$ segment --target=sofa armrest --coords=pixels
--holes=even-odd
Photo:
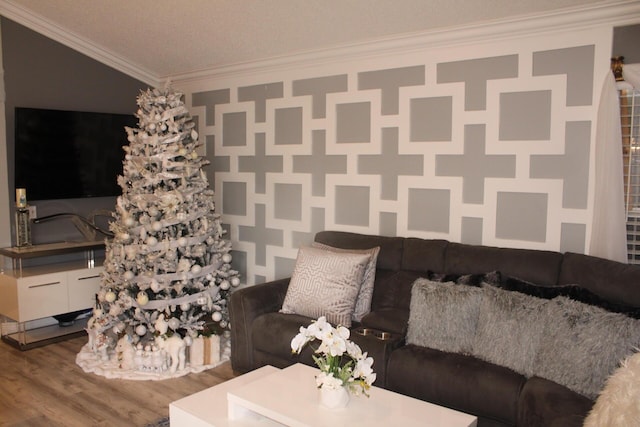
[[[253,344],[251,340],[251,327],[254,319],[263,314],[278,311],[282,307],[290,279],[287,278],[239,289],[232,293],[230,298],[229,311],[231,326],[231,362],[233,370],[243,373],[254,369],[253,358]]]

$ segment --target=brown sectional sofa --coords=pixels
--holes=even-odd
[[[439,240],[365,235],[345,232],[323,231],[316,235],[315,242],[346,249],[363,249],[380,246],[371,312],[359,323],[352,326],[352,338],[375,359],[374,368],[378,376],[375,385],[478,416],[478,426],[527,426],[562,427],[581,426],[594,401],[552,381],[534,376],[528,378],[514,371],[467,354],[451,353],[405,342],[410,313],[411,291],[414,281],[421,277],[439,277],[444,279],[466,275],[467,280],[484,280],[492,271],[525,287],[532,283],[544,291],[568,288],[573,292],[584,290],[593,300],[617,311],[633,311],[640,307],[640,268],[585,255],[537,250],[513,249],[468,245]],[[231,358],[233,369],[239,372],[246,372],[268,364],[281,368],[297,362],[313,365],[309,349],[300,355],[291,355],[290,342],[301,325],[308,325],[311,319],[300,315],[279,313],[287,291],[289,278],[240,289],[233,293],[230,304],[232,353]],[[382,340],[379,331],[388,332]]]

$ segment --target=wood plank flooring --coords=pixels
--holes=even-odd
[[[0,341],[0,427],[27,427],[52,426],[56,427],[121,426],[143,427],[169,414],[169,403],[235,377],[229,362],[210,370],[173,379],[158,381],[141,381],[110,379],[83,371],[75,362],[76,355],[87,341],[88,337],[84,336],[26,351],[20,351]]]

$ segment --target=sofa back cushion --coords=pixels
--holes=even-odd
[[[404,238],[398,237],[379,236],[337,231],[320,231],[315,236],[315,241],[332,247],[346,249],[369,249],[378,246],[381,248],[377,258],[377,269],[400,270],[401,266]]]
[[[402,269],[425,273],[429,271],[438,272],[444,271],[445,259],[445,251],[449,242],[445,240],[412,238],[406,238],[404,242],[404,248],[402,260]]]
[[[558,285],[578,285],[607,300],[633,307],[640,307],[640,266],[626,264],[582,254],[566,253],[563,258],[558,281]]]
[[[516,277],[539,285],[550,286],[556,285],[563,255],[557,252],[537,250],[505,248],[449,243],[446,247],[445,265],[442,272],[453,274],[477,274],[498,271],[505,276]]]
[[[403,309],[408,311],[410,307],[412,285],[414,281],[420,277],[420,273],[407,271],[399,271],[393,272],[386,270],[378,270],[375,283],[372,304],[372,311],[384,309]]]

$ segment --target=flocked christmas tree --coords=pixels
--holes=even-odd
[[[123,175],[117,178],[123,194],[118,197],[113,221],[109,226],[115,237],[107,242],[102,283],[88,328],[89,342],[84,348],[103,364],[116,364],[118,369],[161,373],[188,370],[190,363],[185,358],[185,347],[192,345],[199,337],[223,333],[229,326],[227,300],[230,290],[240,283],[238,272],[231,268],[230,243],[223,239],[224,231],[214,205],[213,194],[202,167],[209,162],[195,152],[199,144],[195,125],[183,101],[183,95],[167,86],[164,90],[151,88],[138,96],[138,128],[126,128],[129,142],[123,164]]]

